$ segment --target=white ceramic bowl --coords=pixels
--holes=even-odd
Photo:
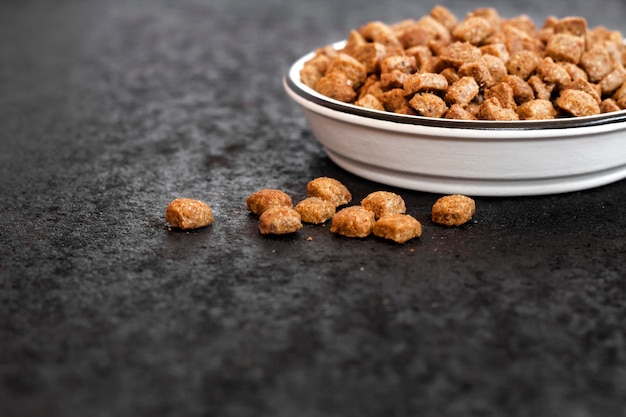
[[[367,109],[333,100],[318,93],[301,82],[299,72],[305,62],[314,56],[312,52],[295,61],[284,79],[284,87],[291,98],[302,107],[305,116],[314,134],[334,162],[348,171],[364,178],[384,184],[407,189],[444,194],[458,193],[477,196],[512,196],[549,194],[576,191],[596,187],[626,178],[626,110],[595,116],[535,121],[516,121],[508,122],[448,120],[405,115]]]

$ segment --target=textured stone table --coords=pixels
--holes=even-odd
[[[362,180],[333,165],[312,135],[302,114],[285,93],[280,80],[292,61],[309,50],[343,38],[349,30],[374,19],[390,22],[426,14],[434,4],[404,1],[336,0],[303,1],[183,0],[3,1],[0,10],[0,416],[92,417],[117,416],[535,416],[623,416],[626,396],[626,242],[626,181],[587,191],[551,196],[515,198],[476,198],[478,210],[473,222],[455,230],[438,227],[429,221],[429,210],[438,195],[392,188]],[[353,240],[330,235],[329,226],[306,226],[294,236],[269,238],[259,235],[256,218],[247,213],[244,200],[252,192],[265,187],[281,188],[297,199],[304,197],[306,181],[324,175],[338,178],[351,189],[357,201],[378,188],[394,191],[405,197],[409,212],[425,225],[422,238],[399,245],[375,239]],[[539,24],[547,16],[583,15],[593,25],[625,30],[626,5],[619,1],[530,1],[492,4],[507,18],[526,12]],[[213,206],[216,222],[208,228],[189,232],[169,231],[163,217],[167,202],[180,195],[204,199]],[[485,3],[460,1],[444,3],[460,17]]]

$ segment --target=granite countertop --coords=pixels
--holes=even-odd
[[[459,228],[438,227],[429,220],[430,206],[441,195],[398,189],[358,178],[333,164],[313,136],[300,109],[285,95],[281,78],[291,63],[305,52],[345,37],[349,30],[372,20],[391,22],[427,14],[435,3],[362,1],[126,0],[62,0],[54,3],[32,0],[2,2],[0,13],[0,415],[9,417],[138,416],[577,416],[625,416],[626,398],[626,180],[582,192],[533,197],[499,198],[476,197],[477,213],[471,222]],[[307,181],[321,175],[337,178],[351,190],[356,202],[379,188],[399,193],[425,229],[422,237],[401,245],[375,238],[349,239],[330,234],[328,225],[306,226],[295,235],[269,238],[258,233],[258,220],[246,211],[245,197],[262,188],[280,188],[297,200],[305,196]],[[529,0],[523,3],[489,3],[507,18],[526,12],[538,23],[547,16],[584,15],[590,23],[620,30],[626,16],[626,4],[617,0],[601,2]],[[206,228],[184,232],[168,229],[163,217],[168,202],[181,195],[206,200],[214,209],[215,223]],[[485,3],[461,0],[442,3],[460,17]]]

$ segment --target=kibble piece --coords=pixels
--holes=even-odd
[[[409,76],[403,84],[404,91],[404,95],[410,95],[415,93],[424,91],[431,92],[444,92],[448,87],[448,83],[446,78],[442,74],[428,73],[417,73]]]
[[[557,63],[550,57],[545,57],[536,69],[536,73],[545,83],[555,85],[556,88],[563,88],[569,84],[572,80],[571,77],[565,68]]]
[[[293,206],[292,199],[283,191],[275,189],[263,189],[250,195],[246,200],[247,209],[255,214],[260,216],[267,210],[274,207],[285,207],[290,208]]]
[[[608,74],[613,69],[613,64],[611,55],[607,49],[596,46],[583,53],[580,61],[580,65],[586,72],[590,82],[598,82]]]
[[[604,100],[600,103],[600,107],[601,113],[607,113],[621,110],[619,106],[615,100],[611,98],[609,98]]]
[[[349,50],[344,49],[345,52],[359,61],[364,67],[368,74],[378,71],[382,60],[386,56],[387,51],[384,45],[374,42],[354,46]]]
[[[375,213],[361,206],[351,206],[342,209],[334,214],[330,230],[333,233],[348,237],[353,237],[362,238],[366,237],[372,233],[375,222]]]
[[[595,98],[588,93],[580,90],[567,89],[562,91],[556,102],[558,107],[575,116],[585,116],[599,114],[600,112],[600,107]]]
[[[474,45],[478,45],[486,38],[493,33],[494,29],[489,20],[481,16],[469,16],[459,23],[452,31],[453,38],[459,41],[467,42]]]
[[[375,110],[384,111],[385,109],[381,101],[377,97],[372,94],[368,94],[358,99],[354,104],[358,106]]]
[[[446,113],[444,117],[447,119],[464,120],[476,120],[476,116],[465,108],[459,104],[454,103],[449,109]]]
[[[315,88],[316,84],[326,71],[330,58],[324,54],[318,53],[310,60],[305,63],[300,73],[301,79],[303,83],[312,88]]]
[[[435,202],[432,208],[432,221],[436,223],[448,226],[459,226],[464,224],[471,220],[476,211],[475,201],[469,197],[458,194],[441,197]]]
[[[294,233],[303,227],[301,221],[300,214],[295,209],[288,207],[273,207],[263,212],[259,219],[259,227],[260,233],[265,235],[270,234],[280,235]]]
[[[515,102],[513,88],[507,83],[501,82],[485,90],[484,94],[484,98],[487,99],[494,97],[497,98],[500,104],[503,108],[514,109],[517,107],[516,100]]]
[[[333,203],[335,207],[347,204],[352,200],[352,195],[345,185],[333,178],[327,177],[320,177],[310,181],[307,185],[307,197],[318,197],[322,199],[327,200]]]
[[[440,23],[449,31],[453,29],[457,25],[458,21],[456,17],[450,10],[445,7],[439,5],[435,5],[430,11],[429,15]]]
[[[345,74],[348,80],[349,84],[356,88],[361,85],[362,85],[367,77],[365,66],[352,56],[344,53],[340,53],[331,60],[328,66],[326,74],[339,73]]]
[[[597,85],[592,84],[587,81],[579,78],[571,82],[565,89],[575,89],[587,92],[589,94],[599,103],[601,102],[600,92]]]
[[[409,105],[421,116],[438,118],[444,116],[448,109],[448,108],[443,99],[437,95],[432,93],[424,92],[413,95],[415,96],[409,101]]]
[[[509,84],[513,89],[514,98],[517,104],[521,104],[527,101],[529,101],[535,98],[534,92],[531,86],[525,81],[521,78],[517,76],[513,75],[508,75],[503,78],[502,82]]]
[[[585,47],[583,37],[566,34],[562,34],[555,34],[551,36],[547,43],[545,53],[555,61],[564,61],[576,64],[579,62]]]
[[[331,73],[327,73],[318,80],[315,86],[315,90],[324,95],[333,99],[347,103],[351,102],[356,98],[357,94],[352,83],[344,73],[340,72],[335,72]]]
[[[481,58],[482,54],[479,48],[466,42],[453,42],[441,51],[440,58],[442,62],[445,66],[451,66],[457,68],[466,63],[473,62]]]
[[[363,85],[360,90],[358,98],[360,99],[364,97],[369,94],[374,96],[380,101],[384,92],[381,86],[380,80],[378,76],[374,74],[370,75]]]
[[[383,106],[387,111],[391,112],[402,113],[404,109],[408,107],[408,101],[405,96],[403,88],[397,88],[386,91],[382,94],[382,102]]]
[[[504,43],[495,42],[497,43],[492,43],[479,47],[479,48],[483,55],[483,57],[486,55],[491,55],[498,58],[505,63],[509,60],[510,56],[509,51]]]
[[[373,230],[373,235],[383,238],[392,240],[398,243],[404,243],[414,238],[422,236],[422,226],[420,222],[408,214],[392,214],[380,218],[374,225]]]
[[[550,100],[555,86],[554,84],[548,84],[543,81],[539,76],[533,74],[528,80],[528,84],[532,89],[534,93],[536,99],[541,99]]]
[[[517,108],[517,112],[521,120],[533,120],[554,119],[556,116],[556,111],[551,101],[547,100],[538,99],[528,101],[522,104]]]
[[[587,30],[587,24],[586,19],[576,16],[572,16],[570,17],[566,17],[558,21],[554,25],[554,34],[568,34],[574,36],[585,37]]]
[[[462,106],[466,106],[470,102],[479,94],[479,87],[476,81],[473,77],[466,76],[460,78],[449,87],[445,95],[445,101],[449,104],[458,104]]]
[[[541,56],[536,52],[527,50],[523,50],[512,55],[506,65],[509,74],[518,76],[524,80],[528,80],[542,60]]]
[[[405,213],[406,209],[406,205],[404,199],[399,195],[392,192],[384,191],[375,191],[366,196],[361,202],[361,206],[373,212],[377,219],[387,215],[401,213]]]
[[[487,64],[484,60],[480,59],[478,60],[461,65],[458,70],[458,74],[462,77],[467,76],[474,78],[478,85],[482,88],[488,88],[494,85],[496,81],[495,80]]]
[[[401,49],[402,45],[395,34],[392,28],[388,25],[379,21],[373,21],[368,23],[367,23],[358,29],[358,31],[366,40],[376,42],[382,44],[390,51],[396,48]]]
[[[332,218],[336,210],[335,205],[330,201],[322,199],[318,197],[307,197],[295,206],[295,210],[300,214],[302,222],[316,224],[321,224]]]
[[[193,229],[207,226],[211,224],[214,220],[211,207],[203,201],[189,198],[177,198],[170,202],[166,209],[165,220],[173,226],[182,229]]]
[[[615,68],[600,81],[599,84],[601,91],[603,95],[610,95],[614,93],[626,80],[626,70],[623,66],[619,66]]]
[[[493,120],[504,121],[519,120],[519,116],[513,109],[507,108],[502,107],[498,99],[494,97],[492,97],[485,100],[480,106],[477,116],[479,119],[486,120]]]

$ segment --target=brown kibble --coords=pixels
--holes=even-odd
[[[567,34],[554,34],[548,41],[545,52],[547,56],[551,57],[555,62],[564,61],[576,64],[580,61],[581,56],[584,50],[584,38]]]
[[[348,103],[353,101],[357,95],[353,85],[346,75],[340,72],[333,72],[335,73],[330,73],[323,76],[319,79],[315,86],[315,90],[326,96],[339,101]]]
[[[446,78],[442,74],[428,73],[418,73],[409,76],[404,83],[403,87],[404,89],[404,94],[408,96],[415,93],[424,91],[429,92],[444,92],[448,87],[448,83]]]
[[[342,209],[333,215],[330,231],[343,236],[350,237],[364,238],[371,234],[375,223],[375,213],[361,206],[351,206]]]
[[[601,113],[607,113],[621,110],[619,106],[615,100],[611,98],[609,98],[604,100],[600,103],[600,107]]]
[[[166,209],[165,220],[173,226],[182,229],[193,229],[207,226],[211,224],[214,220],[211,207],[203,201],[189,198],[177,198],[170,202]]]
[[[436,223],[448,226],[460,226],[472,219],[476,211],[475,201],[469,197],[458,194],[450,195],[439,198],[432,207],[432,221]]]
[[[519,116],[513,109],[507,108],[502,107],[500,103],[497,98],[493,97],[485,100],[480,106],[477,116],[477,118],[484,120],[491,120],[506,121],[519,120]]]
[[[512,87],[513,91],[514,98],[517,104],[521,104],[528,101],[535,99],[534,91],[528,82],[517,76],[513,75],[506,75],[501,81],[508,84]]]
[[[439,5],[435,5],[430,11],[429,15],[440,23],[449,31],[450,31],[457,25],[458,21],[456,17],[448,8]]]
[[[587,92],[589,94],[599,103],[601,102],[600,91],[597,85],[594,85],[580,78],[573,81],[565,87],[568,89],[575,89]]]
[[[571,77],[564,67],[555,62],[551,57],[545,57],[536,69],[536,73],[545,83],[554,85],[557,89],[563,88],[569,84],[572,80]]]
[[[467,42],[453,42],[441,51],[440,58],[442,62],[445,66],[451,66],[457,68],[466,63],[477,61],[482,55],[482,54],[479,48]]]
[[[382,102],[383,106],[387,111],[392,112],[399,112],[404,108],[408,107],[408,101],[405,96],[404,89],[400,88],[397,88],[386,91],[382,94]]]
[[[516,75],[524,80],[528,80],[542,60],[541,56],[536,52],[527,50],[523,50],[511,56],[506,65],[509,74]]]
[[[363,84],[363,83],[367,77],[365,66],[352,56],[344,53],[338,53],[336,57],[332,58],[328,65],[326,75],[337,73],[345,74],[349,84],[355,88]]]
[[[461,105],[455,103],[455,104],[451,105],[449,109],[446,113],[444,117],[448,119],[461,120],[476,120],[476,116]]]
[[[541,99],[550,100],[555,86],[554,84],[546,84],[538,75],[532,75],[528,80],[528,84],[532,89],[534,93],[536,99]]]
[[[492,98],[497,98],[499,102],[501,107],[511,109],[515,109],[517,106],[514,96],[514,92],[512,87],[507,83],[501,82],[485,90],[484,97],[486,99]]]
[[[422,226],[420,222],[408,214],[391,214],[380,218],[380,219],[375,222],[373,229],[373,234],[378,237],[392,240],[398,243],[404,243],[414,238],[420,237],[422,233]]]
[[[307,197],[295,206],[295,210],[300,214],[302,222],[316,224],[321,224],[332,218],[336,209],[334,204],[330,201],[322,199],[318,197]]]
[[[547,100],[538,99],[536,100],[531,100],[523,103],[517,108],[517,112],[521,120],[535,120],[552,119],[556,117],[556,111],[551,101]]]
[[[330,59],[326,54],[318,53],[310,60],[306,62],[300,72],[301,79],[303,83],[312,88],[314,88],[319,80],[325,73],[329,63]]]
[[[363,97],[359,99],[355,102],[355,105],[362,107],[371,109],[375,110],[384,111],[385,109],[381,101],[375,96],[371,94],[368,94]]]
[[[622,66],[618,66],[609,73],[599,82],[599,86],[601,91],[603,95],[610,95],[614,93],[626,80],[626,69]]]
[[[366,196],[361,202],[361,206],[375,213],[375,218],[379,218],[391,214],[405,213],[406,207],[404,200],[400,195],[386,191],[375,191]]]
[[[293,205],[291,198],[283,191],[275,189],[263,189],[252,194],[246,199],[246,203],[248,210],[259,216],[261,215],[267,210],[274,207],[286,207],[291,208]]]
[[[469,16],[459,23],[452,31],[453,38],[459,41],[466,42],[474,45],[478,45],[485,39],[495,31],[489,20],[481,16]]]
[[[473,77],[466,76],[461,78],[452,84],[445,94],[445,101],[449,104],[458,104],[462,106],[466,106],[470,102],[478,95],[480,88],[476,81]]]
[[[270,234],[280,235],[294,233],[303,227],[301,221],[300,214],[295,209],[288,207],[272,207],[263,212],[259,219],[259,229],[260,233],[265,235]]]
[[[423,92],[414,95],[409,102],[410,107],[415,110],[417,114],[426,117],[440,118],[447,112],[448,108],[443,99],[434,93]]]
[[[560,108],[576,117],[594,115],[600,113],[600,107],[597,101],[589,93],[579,90],[567,89],[562,91],[555,104]]]
[[[310,181],[307,185],[307,197],[317,197],[331,202],[336,207],[347,204],[352,200],[352,195],[345,185],[344,185],[339,181],[333,178],[325,177],[320,177]]]

